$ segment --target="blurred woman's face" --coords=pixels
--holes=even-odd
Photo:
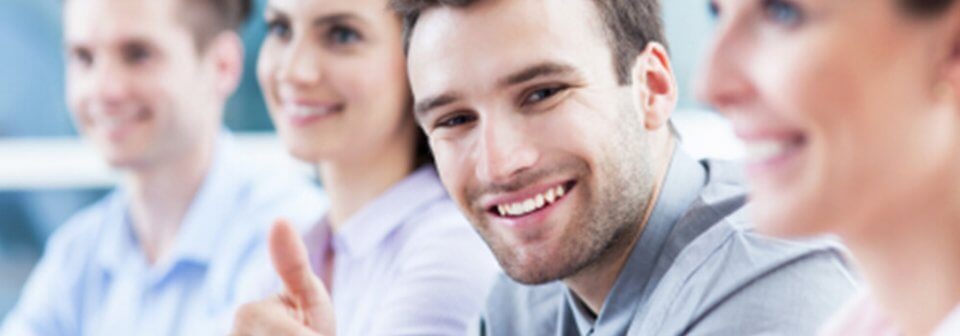
[[[402,49],[401,22],[388,8],[386,0],[269,0],[265,16],[269,31],[261,49],[258,64],[258,77],[272,118],[281,137],[293,155],[305,161],[350,160],[397,142],[400,136],[412,144],[415,125],[409,111],[410,98]]]
[[[956,111],[947,85],[948,67],[956,67],[956,24],[952,14],[922,19],[905,14],[894,0],[715,0],[710,5],[716,16],[716,36],[698,93],[733,121],[736,133],[746,144],[755,218],[765,232],[784,235],[802,235],[826,232],[847,233],[861,229],[853,225],[878,215],[911,210],[902,208],[917,191],[936,185],[937,171],[956,148],[954,123]]]

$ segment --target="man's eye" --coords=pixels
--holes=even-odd
[[[531,93],[524,99],[523,104],[526,105],[535,104],[550,98],[563,91],[566,90],[566,87],[550,87],[536,90]]]
[[[71,58],[75,61],[84,66],[89,66],[93,64],[93,55],[88,50],[82,49],[78,49],[71,53]]]
[[[475,120],[475,118],[467,115],[459,114],[439,120],[434,128],[451,128],[465,124],[471,122]]]
[[[801,9],[795,4],[789,1],[783,0],[765,0],[762,7],[764,15],[766,18],[775,24],[790,27],[794,27],[802,23],[804,18],[804,15]]]
[[[142,63],[146,61],[151,57],[151,53],[146,47],[142,46],[131,46],[124,49],[124,58],[128,63],[133,64],[137,64]]]

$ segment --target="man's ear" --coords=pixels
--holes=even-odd
[[[243,43],[239,36],[234,32],[228,31],[221,33],[213,40],[209,44],[205,53],[208,62],[213,64],[214,75],[216,79],[215,89],[218,94],[225,99],[232,95],[239,85],[242,78],[244,63],[244,50]]]
[[[644,114],[644,127],[650,131],[657,130],[667,125],[670,116],[676,107],[678,99],[678,90],[671,63],[665,47],[657,42],[650,42],[644,50],[638,55],[630,74],[632,82],[632,90],[635,100],[635,107]]]

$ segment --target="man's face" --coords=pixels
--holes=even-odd
[[[411,37],[408,63],[418,122],[428,134],[442,180],[457,203],[485,239],[510,277],[524,283],[539,283],[569,277],[600,259],[638,230],[654,182],[646,150],[647,133],[643,129],[643,115],[633,107],[629,87],[619,86],[615,75],[613,59],[598,12],[591,1],[551,0],[527,1],[490,0],[480,2],[465,9],[440,8],[427,10],[420,18]]]
[[[176,19],[178,1],[118,0],[70,0],[65,3],[64,20],[67,60],[67,82],[68,102],[79,129],[96,144],[111,165],[121,168],[136,168],[152,165],[188,151],[200,139],[218,131],[220,114],[209,112],[225,99],[215,88],[215,66],[198,54],[190,30]]]

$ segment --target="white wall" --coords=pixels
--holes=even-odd
[[[668,42],[679,82],[681,94],[680,109],[686,109],[703,106],[694,101],[693,83],[697,69],[700,65],[702,56],[710,42],[712,26],[712,22],[709,16],[707,0],[662,0]]]

